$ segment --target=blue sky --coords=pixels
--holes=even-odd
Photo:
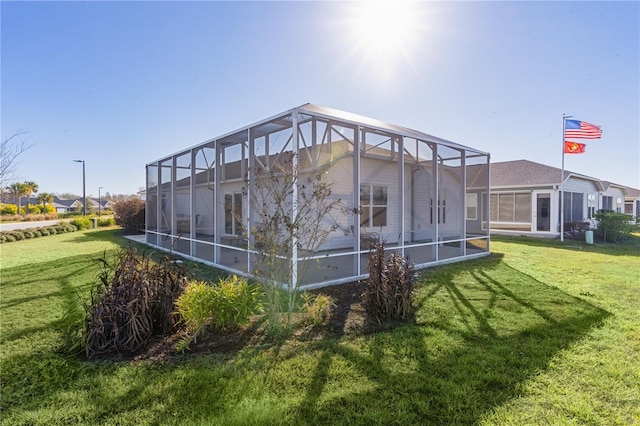
[[[567,169],[640,189],[640,2],[428,2],[413,4],[408,18],[387,12],[387,22],[377,23],[372,32],[357,30],[367,23],[366,3],[303,2],[1,2],[1,25],[1,131],[4,138],[23,128],[36,145],[22,156],[17,175],[22,180],[34,180],[42,191],[82,193],[82,169],[73,159],[85,159],[87,193],[134,193],[145,184],[145,163],[307,102],[343,110],[409,127],[491,153],[493,161],[525,159],[561,167],[562,114],[603,126],[604,138],[587,142],[586,154],[565,156]],[[386,36],[398,38],[393,46],[385,45]]]

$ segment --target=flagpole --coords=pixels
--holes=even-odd
[[[562,170],[561,174],[560,195],[560,239],[562,243],[564,240],[564,175],[565,153],[565,145],[566,119],[573,116],[568,116],[563,113],[563,119],[562,142]]]

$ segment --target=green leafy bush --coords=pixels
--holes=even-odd
[[[16,241],[15,237],[11,234],[7,233],[2,233],[0,236],[0,242],[5,243],[11,242],[15,242]]]
[[[302,296],[304,302],[303,309],[305,313],[306,321],[311,324],[316,325],[323,325],[331,316],[336,306],[334,299],[330,296],[323,294],[319,294],[314,296],[305,292]]]
[[[203,331],[205,327],[211,324],[213,314],[214,302],[215,292],[213,286],[201,281],[194,281],[188,283],[183,293],[176,302],[176,307],[182,323],[186,326],[188,333],[192,336],[192,340],[196,340],[199,334]]]
[[[234,275],[225,279],[221,279],[218,285],[214,287],[215,291],[213,314],[213,325],[218,328],[223,329],[245,324],[248,322],[250,316],[261,310],[260,293],[258,286],[250,284],[247,279],[238,277]]]
[[[235,275],[220,280],[218,284],[210,284],[199,281],[194,281],[188,284],[184,292],[178,299],[176,303],[177,313],[186,327],[188,334],[182,346],[186,346],[204,332],[208,326],[223,330],[241,325],[246,324],[251,316],[261,311],[260,294],[259,287],[251,284],[244,278],[239,278]]]
[[[93,223],[89,217],[84,216],[82,217],[77,217],[73,219],[70,223],[77,227],[77,229],[81,230],[90,229],[93,227]]]
[[[13,204],[0,204],[0,215],[17,215],[17,210],[18,212],[17,206]]]
[[[629,238],[633,229],[633,225],[631,224],[632,216],[608,210],[601,210],[596,213],[595,217],[598,222],[598,225],[596,231],[596,236],[604,242],[619,242]]]
[[[22,230],[17,230],[13,231],[10,231],[10,233],[15,239],[15,241],[20,241],[24,239],[25,239],[24,235]]]
[[[414,272],[413,267],[406,259],[396,253],[391,253],[385,260],[385,241],[373,244],[369,256],[369,262],[368,266],[369,276],[363,296],[366,311],[379,320],[380,318],[405,319],[412,313],[413,305]]]
[[[125,232],[134,233],[144,231],[145,225],[145,202],[139,199],[131,199],[117,202],[113,207],[116,224],[122,227]]]
[[[97,225],[100,227],[106,227],[115,226],[116,224],[115,219],[113,218],[99,218],[97,222]]]

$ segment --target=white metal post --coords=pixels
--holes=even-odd
[[[467,198],[466,196],[467,192],[466,157],[466,150],[460,150],[461,160],[461,172],[462,190],[462,194],[463,214],[461,215],[462,223],[462,232],[461,251],[461,255],[466,256],[467,226],[467,222],[466,218],[467,212]]]
[[[353,171],[352,175],[353,187],[353,206],[358,209],[359,214],[354,214],[353,217],[354,240],[355,252],[356,252],[353,272],[355,276],[360,275],[361,265],[361,257],[360,253],[361,249],[361,231],[360,226],[362,213],[360,209],[360,197],[361,171],[361,163],[360,159],[361,145],[360,147],[361,140],[366,144],[366,138],[361,127],[359,126],[355,126],[354,131],[354,138],[353,142],[354,146]]]
[[[566,119],[573,116],[568,116],[563,113],[563,118],[562,141],[562,169],[561,173],[560,194],[560,238],[561,242],[564,241],[564,183],[565,149],[565,141],[566,123]]]
[[[405,173],[404,166],[405,162],[404,147],[404,136],[401,135],[397,137],[398,145],[398,162],[399,184],[399,211],[400,215],[399,219],[400,235],[400,239],[399,244],[401,248],[401,256],[405,257],[405,197]]]
[[[299,151],[298,142],[298,111],[294,110],[292,113],[292,129],[293,133],[292,138],[293,150],[292,173],[293,177],[292,182],[292,210],[291,212],[292,222],[295,223],[298,212],[298,190],[297,186],[298,180],[298,157]],[[298,240],[295,234],[292,239],[291,268],[291,289],[297,289],[298,280],[297,267],[297,262],[298,252],[297,248],[298,244]]]

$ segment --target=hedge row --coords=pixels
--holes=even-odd
[[[0,243],[4,243],[17,241],[51,235],[78,231],[77,227],[71,224],[65,223],[43,227],[20,230],[8,231],[0,232]]]

